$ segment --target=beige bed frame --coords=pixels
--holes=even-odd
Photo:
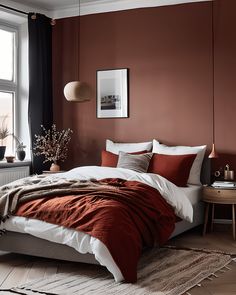
[[[27,234],[7,231],[4,235],[0,236],[0,250],[8,252],[16,253],[47,258],[78,262],[93,264],[99,264],[95,258],[93,254],[82,254],[78,252],[73,248],[66,245],[60,244],[43,239]],[[181,221],[176,223],[176,227],[170,238],[172,238],[190,229],[199,225],[203,224],[204,208],[204,204],[201,202],[194,206],[194,219],[192,224],[186,221]]]
[[[93,254],[81,254],[74,249],[66,245],[59,244],[35,237],[31,235],[13,232],[8,232],[0,237],[0,250],[10,252],[23,254],[42,257],[70,261],[86,263],[95,264],[99,264],[96,260]],[[181,221],[176,223],[176,227],[170,238],[172,238],[182,233],[203,223],[204,217],[204,204],[200,202],[194,206],[194,219],[192,224],[186,221]],[[209,166],[207,168],[203,165],[202,171],[208,172],[201,175],[202,183],[209,183]],[[204,162],[207,163],[209,164],[209,162]]]

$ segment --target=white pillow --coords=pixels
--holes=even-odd
[[[118,155],[120,151],[128,153],[144,151],[150,151],[152,148],[152,144],[151,140],[150,142],[132,143],[115,143],[112,141],[108,139],[106,141],[106,151],[108,151],[110,152]]]
[[[188,180],[188,184],[190,184],[201,185],[200,176],[201,172],[201,168],[204,156],[206,149],[206,145],[200,146],[196,146],[192,147],[188,146],[167,146],[163,144],[161,144],[156,140],[154,138],[153,143],[153,148],[152,153],[156,153],[170,155],[174,155],[193,154],[197,154],[197,155],[194,161],[191,169],[190,172]]]

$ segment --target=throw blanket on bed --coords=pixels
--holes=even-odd
[[[175,219],[175,215],[173,210],[160,195],[157,190],[145,184],[135,181],[129,181],[118,179],[104,179],[100,181],[90,182],[83,182],[67,181],[43,185],[33,185],[14,189],[8,192],[8,198],[3,194],[3,200],[5,200],[5,212],[7,206],[9,214],[13,213],[19,204],[20,206],[14,215],[39,219],[47,222],[64,226],[85,232],[95,237],[103,242],[108,249],[127,282],[135,282],[137,279],[137,264],[144,246],[153,246],[156,244],[163,244],[168,238],[174,228]],[[0,203],[0,208],[4,207]]]

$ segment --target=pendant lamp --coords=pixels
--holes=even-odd
[[[64,88],[64,95],[67,100],[71,102],[84,102],[90,100],[91,92],[90,94],[90,89],[87,83],[79,81],[79,66],[80,46],[80,19],[80,0],[79,1],[79,15],[77,19],[78,34],[76,34],[76,46],[77,48],[76,53],[77,61],[76,65],[77,69],[78,80],[67,83]]]
[[[215,64],[214,44],[214,37],[215,39],[214,30],[214,0],[212,0],[212,136],[213,141],[212,144],[212,148],[211,152],[208,157],[209,158],[218,158],[218,155],[215,148],[215,84],[214,77],[215,67],[214,62]]]

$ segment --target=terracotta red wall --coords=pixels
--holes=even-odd
[[[81,23],[80,50],[76,47],[76,36],[78,36],[78,27],[77,18],[70,18],[58,20],[56,25],[53,29],[53,39],[54,111],[55,121],[59,127],[70,127],[74,130],[73,141],[70,148],[70,156],[64,167],[68,168],[78,165],[99,164],[101,151],[105,146],[105,139],[109,138],[116,141],[131,142],[147,140],[154,138],[158,139],[167,144],[196,145],[207,144],[210,150],[212,139],[212,76],[211,53],[211,2],[201,2],[195,3],[90,15],[81,17]],[[216,137],[216,144],[219,152],[226,155],[220,158],[215,164],[216,168],[229,162],[236,170],[236,139],[234,130],[236,121],[235,117],[236,103],[235,97],[236,89],[236,40],[235,36],[236,26],[236,19],[234,15],[236,8],[235,0],[216,1],[215,20],[216,24],[215,51],[215,69]],[[129,68],[130,77],[129,92],[130,117],[126,119],[96,119],[96,69]],[[77,79],[77,53],[80,52],[79,61],[80,80],[89,83],[93,91],[92,101],[79,104],[67,102],[63,95],[63,87],[69,81]]]

